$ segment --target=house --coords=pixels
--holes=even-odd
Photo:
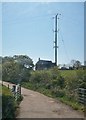
[[[36,68],[34,69],[39,70],[46,70],[51,68],[57,65],[54,63],[51,62],[53,61],[45,60],[40,60],[40,57],[38,61],[36,64]]]

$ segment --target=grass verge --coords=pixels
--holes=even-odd
[[[28,89],[36,91],[41,93],[49,97],[55,98],[55,99],[59,100],[67,105],[71,106],[74,110],[78,110],[84,112],[84,105],[83,105],[79,103],[77,103],[79,102],[73,99],[70,99],[69,97],[64,94],[63,95],[63,90],[61,94],[59,93],[60,94],[56,93],[58,94],[52,92],[52,90],[50,89],[46,89],[45,87],[41,86],[40,87],[34,84],[27,82],[29,83],[24,82],[23,81],[22,86]]]
[[[5,86],[3,86],[2,89],[2,119],[6,119],[11,118],[13,119],[14,117],[15,119],[18,111],[17,109],[19,108],[19,105],[21,101],[23,98],[22,97],[17,101],[15,101],[15,97],[14,99],[12,92],[9,90],[11,89],[9,89]]]

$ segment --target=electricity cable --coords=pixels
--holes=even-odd
[[[64,48],[65,54],[68,60],[70,60],[69,57],[65,44],[63,37],[61,30],[60,28],[59,32],[61,36],[61,40],[63,44]]]

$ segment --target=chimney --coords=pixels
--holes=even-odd
[[[40,61],[40,58],[37,60]]]

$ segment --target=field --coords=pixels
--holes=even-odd
[[[67,77],[72,77],[77,75],[77,70],[60,70],[61,74],[64,78]]]

